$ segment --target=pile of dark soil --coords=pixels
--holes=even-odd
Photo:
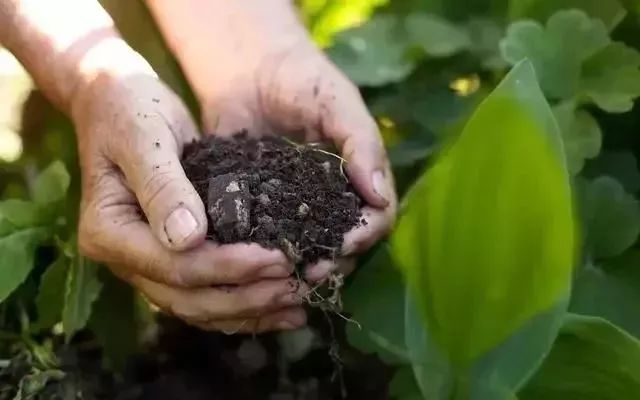
[[[240,133],[229,139],[211,136],[185,146],[182,162],[185,172],[205,203],[209,219],[209,236],[219,243],[256,242],[268,248],[281,248],[295,264],[308,264],[323,258],[331,259],[338,255],[343,242],[344,233],[364,222],[360,210],[363,202],[346,178],[343,159],[325,149],[316,146],[298,145],[278,137],[266,137],[259,140]]]

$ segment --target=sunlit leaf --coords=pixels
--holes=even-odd
[[[582,11],[576,10],[558,11],[552,15],[545,26],[536,21],[529,20],[519,21],[510,25],[507,31],[507,35],[501,43],[502,54],[507,61],[514,65],[525,58],[529,59],[533,64],[542,88],[547,95],[554,98],[569,98],[578,93],[581,84],[580,75],[583,62],[607,46],[610,42],[606,27],[601,20],[591,18]],[[566,50],[571,47],[571,51]]]
[[[337,65],[357,84],[371,86],[376,86],[399,81],[408,76],[415,67],[415,63],[410,57],[408,51],[411,44],[411,39],[406,30],[402,18],[390,15],[380,15],[373,18],[362,26],[345,31],[336,37],[334,46],[329,49],[328,54]]]
[[[640,203],[631,194],[627,193],[621,184],[613,178],[607,176],[603,176],[590,181],[582,180],[578,181],[582,214],[586,233],[586,247],[588,255],[596,259],[611,257],[621,254],[635,242],[640,232]]]
[[[0,218],[4,219],[11,224],[13,228],[23,228],[34,227],[39,224],[40,217],[42,214],[38,205],[30,201],[18,199],[8,199],[0,202]]]
[[[533,317],[549,309],[569,291],[576,242],[571,193],[557,124],[537,84],[531,63],[523,62],[515,67],[500,85],[479,107],[455,142],[444,151],[407,197],[406,209],[393,236],[393,253],[417,299],[435,341],[456,366],[467,366],[504,340]]]
[[[44,204],[57,201],[64,198],[68,189],[70,182],[70,176],[66,168],[63,163],[59,161],[55,161],[46,168],[35,180],[33,191],[33,198],[37,203]]]
[[[48,235],[47,229],[41,228],[31,228],[28,229],[16,231],[4,237],[0,238],[0,302],[4,301],[26,278],[32,269],[34,264],[35,250]]]
[[[89,320],[94,302],[98,297],[102,288],[102,284],[98,278],[97,274],[98,270],[98,265],[82,256],[77,256],[71,264],[66,282],[64,305],[62,313],[62,319],[63,327],[67,341],[78,331],[84,328]]]
[[[520,400],[636,400],[640,391],[640,342],[628,334],[603,319],[576,315],[568,319],[550,354],[535,377],[520,395]]]
[[[588,60],[583,67],[581,84],[583,92],[597,105],[607,112],[616,113],[626,112],[632,109],[634,99],[640,96],[640,52],[619,42],[615,42],[606,47]]]

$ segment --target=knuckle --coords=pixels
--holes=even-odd
[[[145,209],[159,202],[168,200],[163,198],[164,195],[175,181],[175,176],[172,171],[163,170],[163,171],[158,168],[158,170],[153,172],[146,177],[142,184],[140,193],[142,205]]]

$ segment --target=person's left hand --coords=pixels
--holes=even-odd
[[[309,42],[304,42],[283,50],[267,52],[261,57],[252,56],[256,63],[246,62],[247,58],[238,57],[235,62],[231,59],[223,70],[230,71],[212,85],[209,95],[201,99],[205,132],[228,135],[246,128],[250,134],[258,135],[283,133],[295,135],[308,142],[329,141],[333,143],[346,161],[346,170],[354,186],[369,205],[362,210],[367,223],[348,233],[345,238],[341,259],[333,261],[323,260],[307,269],[307,278],[312,281],[320,281],[336,269],[345,274],[350,273],[354,265],[353,255],[367,249],[387,233],[393,224],[397,201],[388,160],[376,123],[367,110],[358,90],[322,53]]]

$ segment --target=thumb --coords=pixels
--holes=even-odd
[[[389,205],[395,195],[393,182],[385,149],[376,123],[369,113],[356,88],[352,88],[350,84],[346,84],[340,95],[330,97],[327,105],[323,107],[324,111],[321,115],[324,134],[332,139],[347,162],[346,169],[352,182],[356,188],[369,204],[375,207],[383,208]]]
[[[143,130],[139,129],[137,133],[130,133],[131,141],[127,141],[128,148],[120,151],[117,163],[123,171],[127,181],[137,198],[146,216],[154,234],[168,249],[183,250],[195,247],[204,241],[207,229],[207,220],[203,203],[182,169],[179,157],[181,146],[163,118],[148,118],[153,120],[145,124],[148,128]]]

